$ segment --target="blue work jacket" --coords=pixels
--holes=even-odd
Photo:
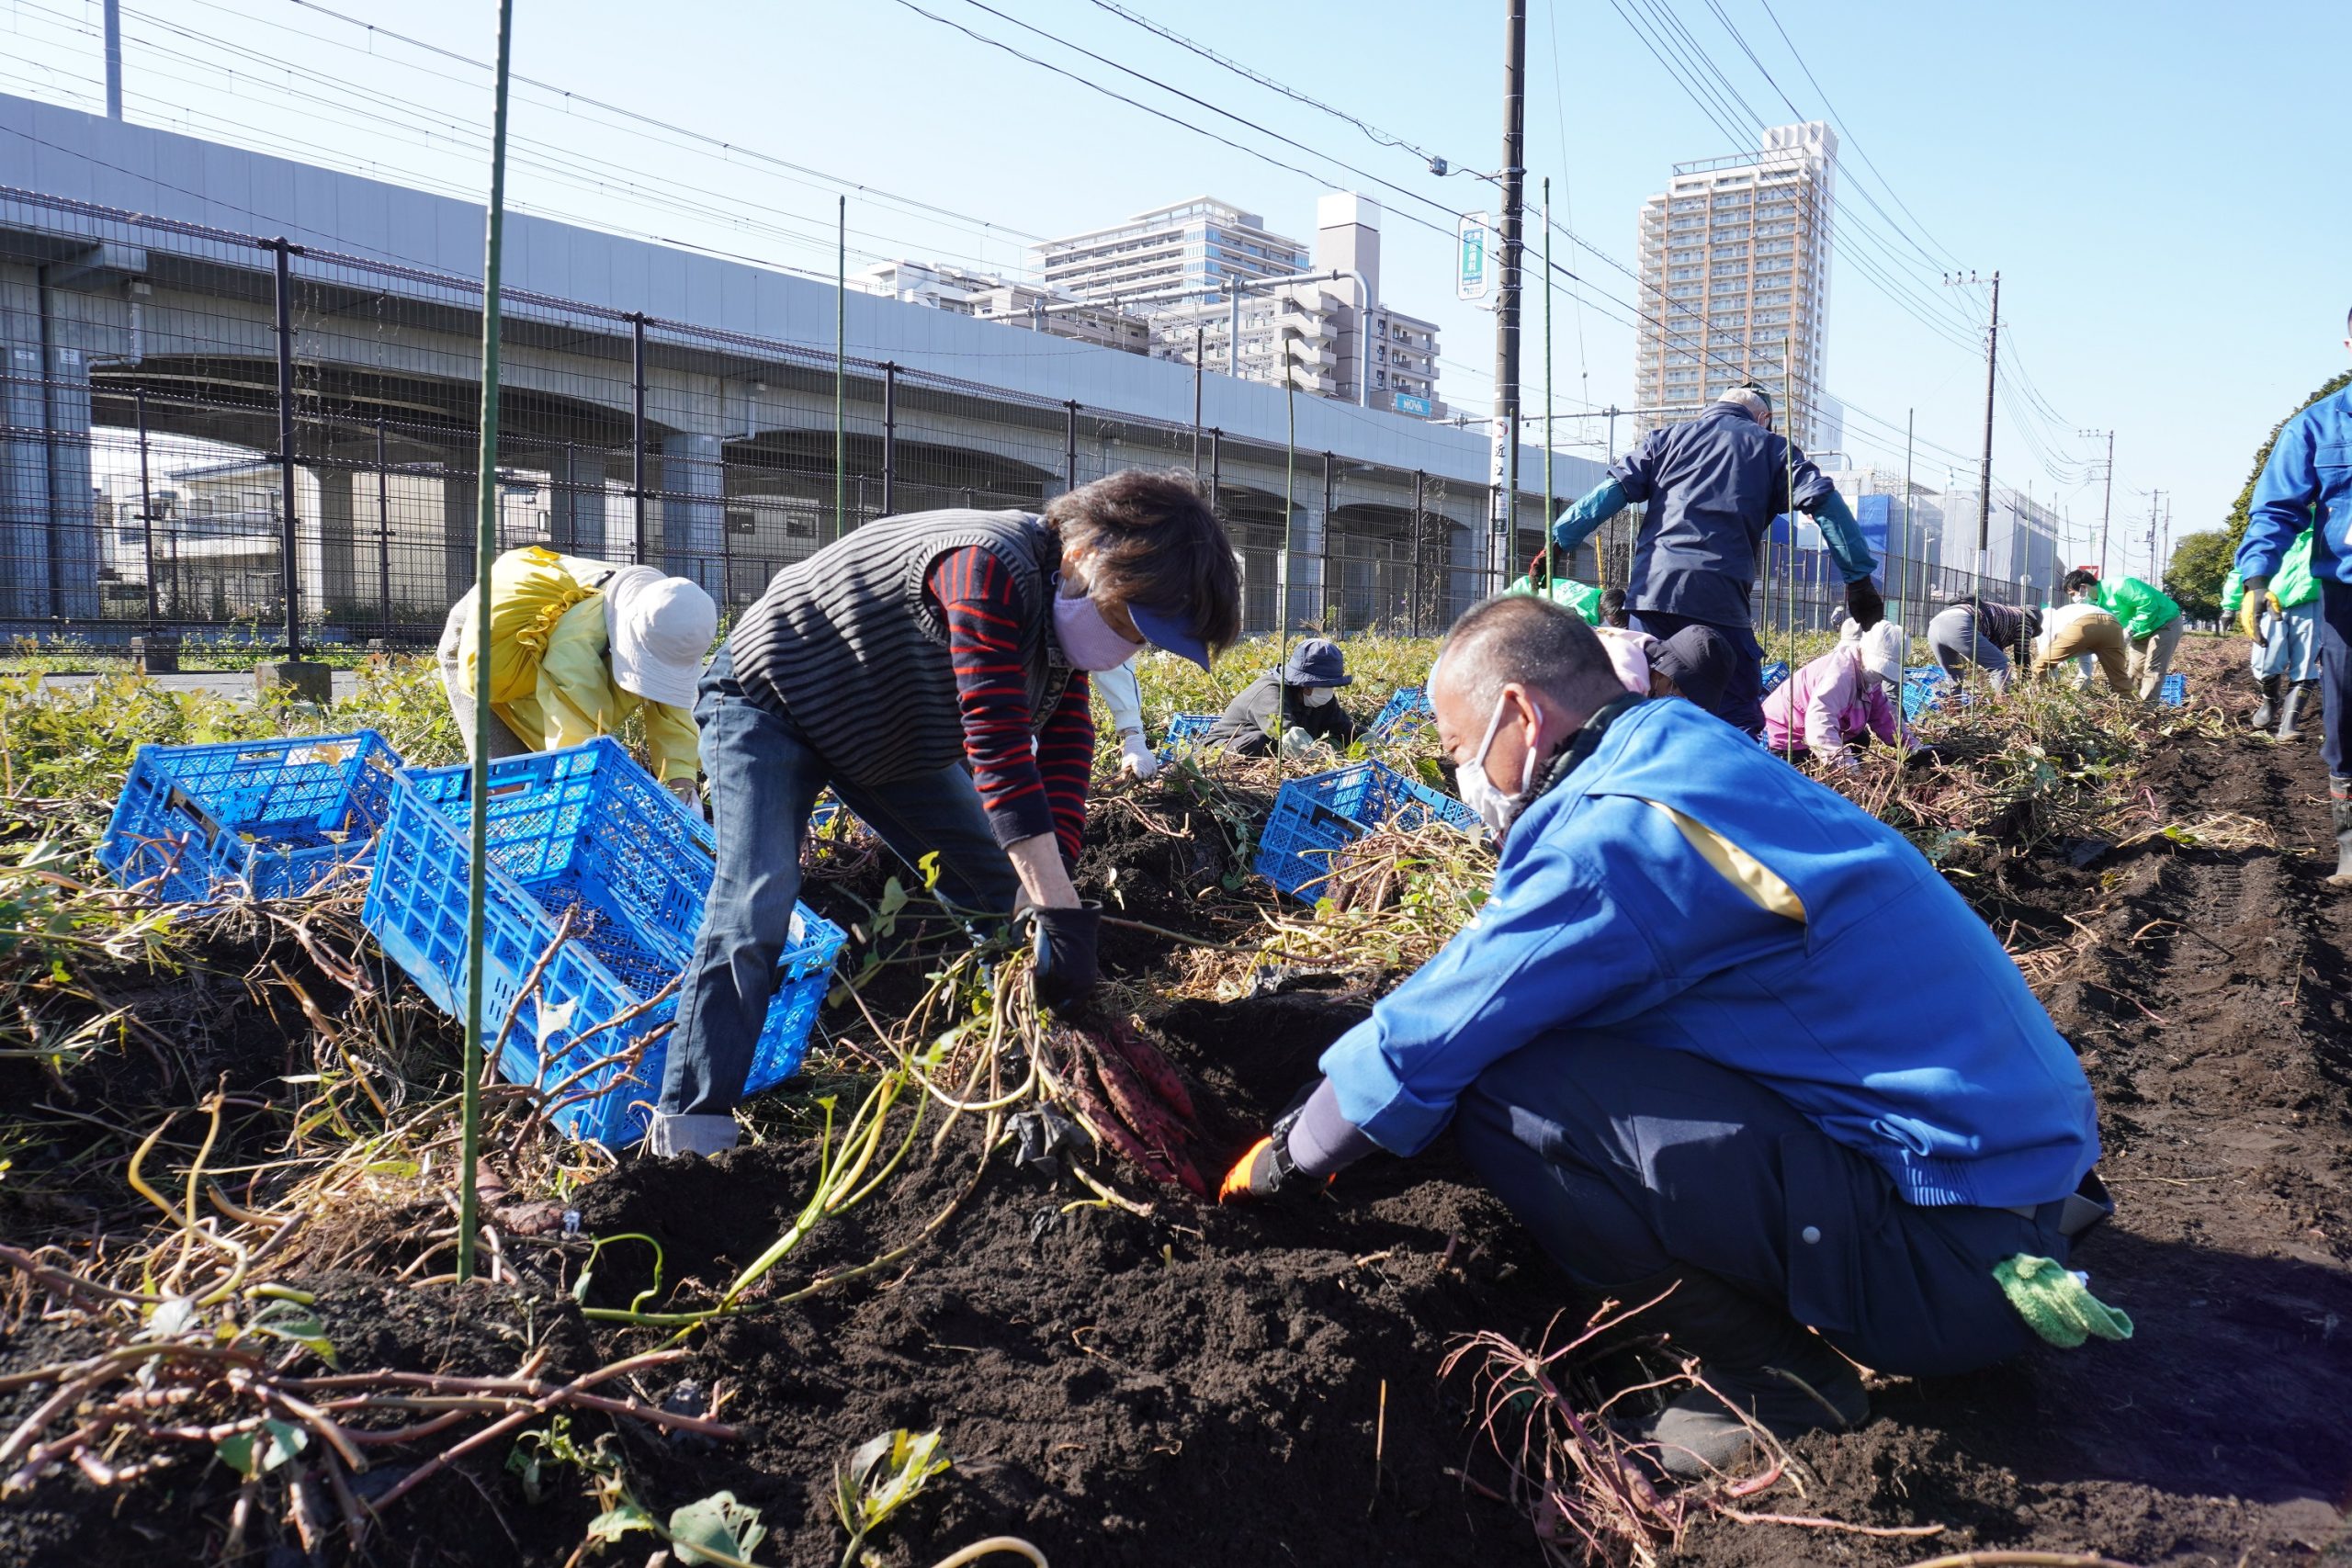
[[[1629,606],[1731,626],[1750,625],[1749,592],[1758,574],[1758,546],[1774,517],[1795,507],[1811,513],[1835,487],[1787,439],[1766,429],[1741,408],[1718,404],[1691,420],[1655,430],[1609,470],[1629,502],[1647,502],[1651,512],[1637,539],[1628,593]]]
[[[1992,932],[1934,868],[1898,834],[1688,702],[1642,701],[1610,723],[1591,755],[1526,810],[1506,838],[1491,898],[1442,952],[1328,1050],[1321,1061],[1345,1118],[1387,1151],[1410,1156],[1439,1135],[1464,1091],[1495,1061],[1574,1041],[1686,1053],[1756,1078],[1837,1140],[1881,1166],[1906,1201],[2005,1207],[2046,1202],[2073,1192],[2099,1153],[2091,1090],[2077,1061]],[[1749,859],[1722,854],[1725,840]]]
[[[2299,412],[2281,428],[2254,490],[2247,526],[2234,560],[2241,578],[2276,577],[2284,555],[2307,527],[2313,533],[2310,569],[2313,580],[2352,583],[2352,388],[2346,388]]]

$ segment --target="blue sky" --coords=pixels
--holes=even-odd
[[[1905,413],[1917,409],[1921,483],[1973,465],[1983,422],[1982,295],[1940,287],[1943,266],[2002,270],[2006,389],[1996,422],[1996,476],[2071,513],[2070,559],[2093,555],[2100,499],[2077,428],[2117,428],[2114,562],[2145,571],[2149,491],[2165,493],[2175,536],[2218,521],[2274,420],[2345,361],[2341,324],[2352,297],[2352,225],[2333,164],[2352,6],[2284,3],[2258,8],[2094,3],[1894,6],[1830,0],[1530,0],[1529,183],[1552,175],[1554,212],[1599,253],[1556,239],[1555,255],[1599,291],[1555,296],[1554,386],[1560,412],[1632,401],[1631,265],[1636,210],[1679,161],[1744,150],[1749,127],[1835,115],[1843,127],[1841,249],[1834,266],[1827,382],[1849,406],[1849,453],[1899,470]],[[1432,179],[1416,156],[1157,38],[1095,0],[919,1],[922,7],[1309,172],[1283,169],[989,48],[894,0],[832,6],[517,0],[516,70],[567,92],[518,88],[510,191],[516,206],[797,268],[830,270],[835,185],[764,160],[782,160],[872,187],[850,193],[853,256],[938,254],[1018,271],[1026,237],[1086,229],[1185,195],[1221,195],[1305,237],[1320,190],[1359,187],[1385,203],[1384,294],[1444,326],[1443,395],[1481,412],[1492,392],[1491,317],[1451,299],[1452,211],[1494,206],[1494,187],[1470,175]],[[492,52],[489,1],[125,0],[129,116],[458,194],[481,191],[489,83],[478,67],[368,31],[366,21],[473,60]],[[1503,5],[1123,0],[1119,4],[1469,171],[1498,165]],[[96,0],[7,0],[0,6],[0,89],[88,106],[101,82]],[[1713,123],[1627,20],[1652,29],[1681,75],[1704,82],[1702,57],[1724,75]],[[1075,42],[1255,122],[1251,130],[1068,51]],[[1541,295],[1530,289],[1527,400],[1541,402]],[[630,125],[580,100],[594,97],[680,128]],[[1562,441],[1600,437],[1599,421],[1564,421]]]

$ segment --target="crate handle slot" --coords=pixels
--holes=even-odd
[[[167,808],[178,811],[193,820],[202,831],[208,850],[216,844],[222,831],[222,825],[193,797],[178,785],[170,787],[166,801]]]
[[[1364,830],[1363,824],[1333,808],[1317,804],[1309,807],[1309,822],[1317,828],[1336,828],[1348,832],[1361,832]]]

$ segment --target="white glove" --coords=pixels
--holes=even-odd
[[[1299,758],[1309,754],[1317,748],[1317,740],[1302,727],[1294,726],[1283,735],[1280,744],[1280,754],[1286,758]]]
[[[1121,767],[1123,771],[1139,780],[1149,780],[1159,771],[1160,763],[1140,729],[1125,731],[1121,738]]]
[[[704,807],[701,789],[696,780],[690,778],[670,780],[665,786],[684,806],[698,818],[707,822],[708,818]]]

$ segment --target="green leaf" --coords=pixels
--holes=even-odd
[[[277,1418],[268,1418],[257,1431],[239,1433],[219,1440],[215,1453],[232,1469],[250,1479],[259,1474],[267,1473],[301,1453],[308,1444],[308,1435],[302,1428]]]
[[[728,1559],[746,1560],[767,1532],[756,1508],[737,1502],[730,1492],[723,1491],[679,1508],[671,1515],[668,1532],[678,1562],[690,1564]]]
[[[324,1325],[317,1314],[298,1303],[281,1300],[273,1302],[249,1322],[246,1332],[264,1335],[303,1346],[331,1368],[338,1366],[335,1348],[325,1334]]]
[[[602,1544],[610,1544],[635,1531],[657,1531],[656,1522],[648,1511],[633,1498],[625,1495],[616,1505],[593,1519],[587,1529],[588,1539]]]

